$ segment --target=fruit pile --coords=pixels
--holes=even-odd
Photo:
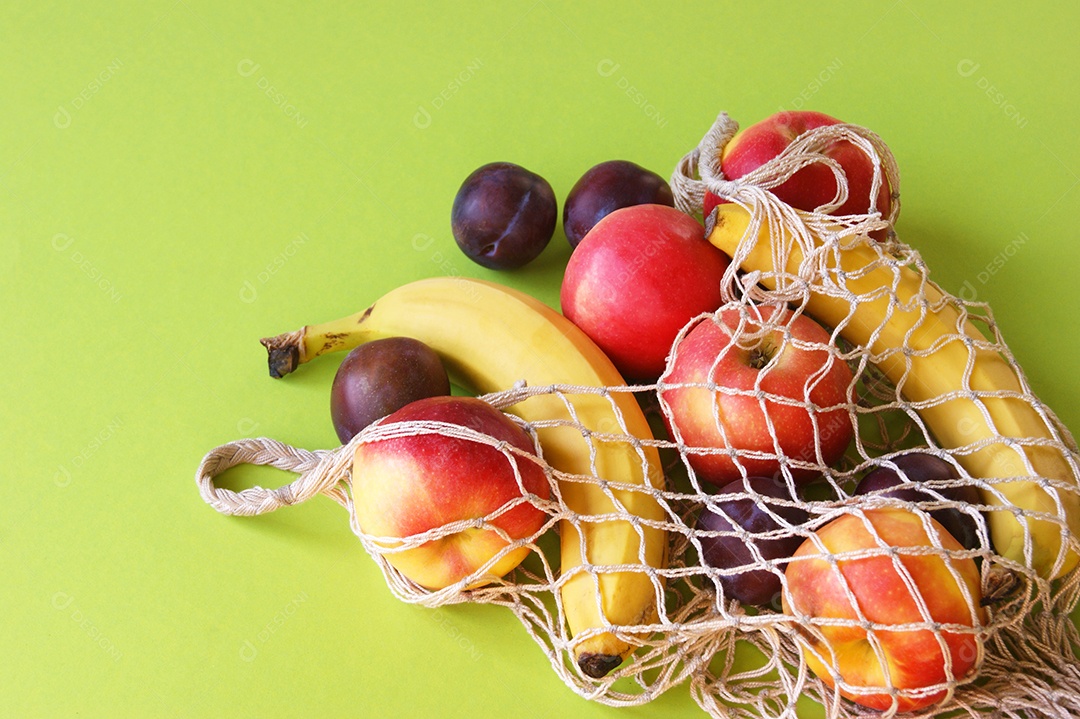
[[[784,714],[808,690],[836,716],[858,713],[857,705],[888,712],[996,707],[1012,663],[1001,647],[1053,646],[1044,636],[1027,641],[1035,611],[1063,617],[1077,604],[1080,514],[1076,445],[1047,407],[1031,394],[985,306],[963,303],[932,283],[917,253],[895,237],[899,180],[889,149],[871,132],[818,113],[786,111],[739,132],[725,114],[677,168],[671,183],[631,162],[604,162],[585,173],[563,202],[563,227],[573,250],[560,286],[561,313],[504,284],[461,278],[433,278],[399,286],[356,315],[265,339],[271,375],[281,377],[323,354],[348,350],[331,388],[331,417],[343,447],[319,456],[274,444],[233,443],[210,453],[196,476],[205,499],[221,512],[244,514],[268,511],[323,492],[349,509],[354,529],[401,599],[430,605],[467,600],[506,604],[521,618],[571,688],[609,704],[641,703],[689,677],[701,705],[719,716],[715,696]],[[543,177],[512,163],[491,163],[468,175],[454,201],[450,226],[460,250],[482,266],[509,271],[535,259],[552,239],[558,214],[555,193]],[[270,463],[303,474],[288,488],[233,493],[213,486],[213,476],[240,462]],[[731,651],[736,640],[750,642],[770,658],[761,670],[710,669],[709,657]],[[1075,663],[1067,638],[1055,651]],[[453,396],[451,382],[474,396]],[[637,692],[615,682],[636,679]]]

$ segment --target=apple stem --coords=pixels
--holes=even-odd
[[[763,369],[771,360],[775,354],[775,348],[765,342],[749,351],[747,361],[750,367],[759,370]]]

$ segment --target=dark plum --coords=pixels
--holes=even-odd
[[[674,207],[673,194],[667,182],[659,175],[636,164],[625,160],[612,160],[595,165],[584,174],[572,188],[565,201],[563,211],[563,225],[565,234],[571,246],[576,247],[592,227],[602,218],[617,209],[640,204],[658,204]]]
[[[728,570],[743,569],[735,574],[721,575],[717,578],[727,597],[736,599],[744,604],[779,609],[782,586],[779,574],[783,572],[783,565],[778,565],[776,571],[758,567],[757,560],[748,545],[754,545],[764,560],[777,560],[790,557],[804,541],[805,535],[789,530],[772,515],[777,515],[794,528],[808,522],[809,513],[797,507],[769,500],[798,501],[790,492],[786,481],[773,477],[751,477],[746,480],[738,479],[723,486],[698,516],[696,529],[709,532],[733,532],[739,526],[749,534],[745,541],[734,535],[698,535],[703,551],[703,561],[706,566]],[[725,500],[723,495],[750,494]]]
[[[449,395],[451,390],[447,374],[437,354],[425,344],[415,339],[403,337],[393,337],[370,341],[351,350],[337,370],[331,389],[330,407],[333,424],[340,441],[344,444],[368,425],[419,399]]]
[[[872,470],[865,475],[853,491],[856,496],[873,493],[907,502],[937,502],[946,501],[976,505],[981,504],[981,496],[976,487],[969,485],[955,485],[927,487],[921,485],[927,481],[958,480],[960,475],[951,463],[926,452],[912,451],[894,457],[890,461],[900,469],[904,477],[891,467],[883,466]],[[949,507],[927,511],[937,521],[966,549],[977,549],[981,547],[976,519],[958,508]]]
[[[539,256],[553,235],[557,218],[557,202],[550,184],[540,176],[516,164],[499,162],[482,166],[468,176],[458,191],[452,207],[451,226],[454,238],[465,255],[482,266],[499,270],[519,268]]]

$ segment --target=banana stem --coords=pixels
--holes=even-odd
[[[263,338],[259,341],[267,348],[269,375],[274,378],[281,378],[297,369],[302,362],[303,339],[307,329],[306,325],[299,330],[282,334],[274,337]]]

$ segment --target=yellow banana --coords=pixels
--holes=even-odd
[[[597,571],[584,568],[633,564],[663,568],[667,560],[667,532],[656,524],[667,520],[665,511],[648,490],[604,488],[602,481],[663,487],[662,467],[655,446],[635,446],[603,435],[626,434],[650,441],[652,432],[634,396],[628,392],[574,394],[571,390],[562,397],[549,393],[533,395],[507,410],[530,422],[540,423],[536,431],[546,462],[562,473],[599,477],[602,482],[560,479],[559,488],[567,508],[586,521],[560,523],[561,573],[572,574],[562,586],[561,598],[571,635],[591,634],[574,643],[575,658],[584,673],[598,679],[620,664],[634,648],[624,639],[602,629],[607,625],[634,626],[656,620],[658,595],[650,576],[642,571]],[[494,283],[462,278],[437,278],[415,281],[391,291],[365,310],[354,315],[263,340],[268,350],[271,375],[279,377],[324,353],[347,350],[371,340],[389,336],[408,336],[422,341],[437,351],[454,380],[479,394],[510,389],[522,379],[531,387],[557,384],[584,387],[624,386],[625,382],[610,361],[586,335],[562,315],[528,295]],[[609,517],[616,512],[635,515],[654,525]],[[564,423],[573,420],[594,434],[589,437]]]
[[[1055,435],[1036,407],[1022,395],[1021,380],[1007,360],[994,350],[979,329],[961,315],[960,306],[920,273],[906,266],[893,270],[874,247],[855,240],[828,254],[823,265],[829,281],[811,284],[806,312],[837,329],[845,339],[867,349],[872,360],[915,408],[942,448],[954,450],[956,459],[972,477],[991,480],[982,492],[984,504],[1005,507],[988,512],[989,531],[998,554],[1026,565],[1048,579],[1058,578],[1075,567],[1080,556],[1064,539],[1062,522],[1031,516],[1040,512],[1063,521],[1071,535],[1080,537],[1080,501],[1073,459],[1051,444]],[[790,236],[780,235],[788,257],[786,267],[776,269],[769,222],[763,218],[756,237],[745,237],[752,224],[750,212],[736,204],[724,204],[710,217],[708,237],[711,243],[734,257],[743,241],[749,244],[741,269],[762,272],[761,284],[775,290],[775,272],[797,274],[804,257],[799,245]],[[997,392],[1008,393],[1003,396],[985,396]],[[1061,480],[1053,485],[1042,480]],[[1015,515],[1009,507],[1023,510]]]

